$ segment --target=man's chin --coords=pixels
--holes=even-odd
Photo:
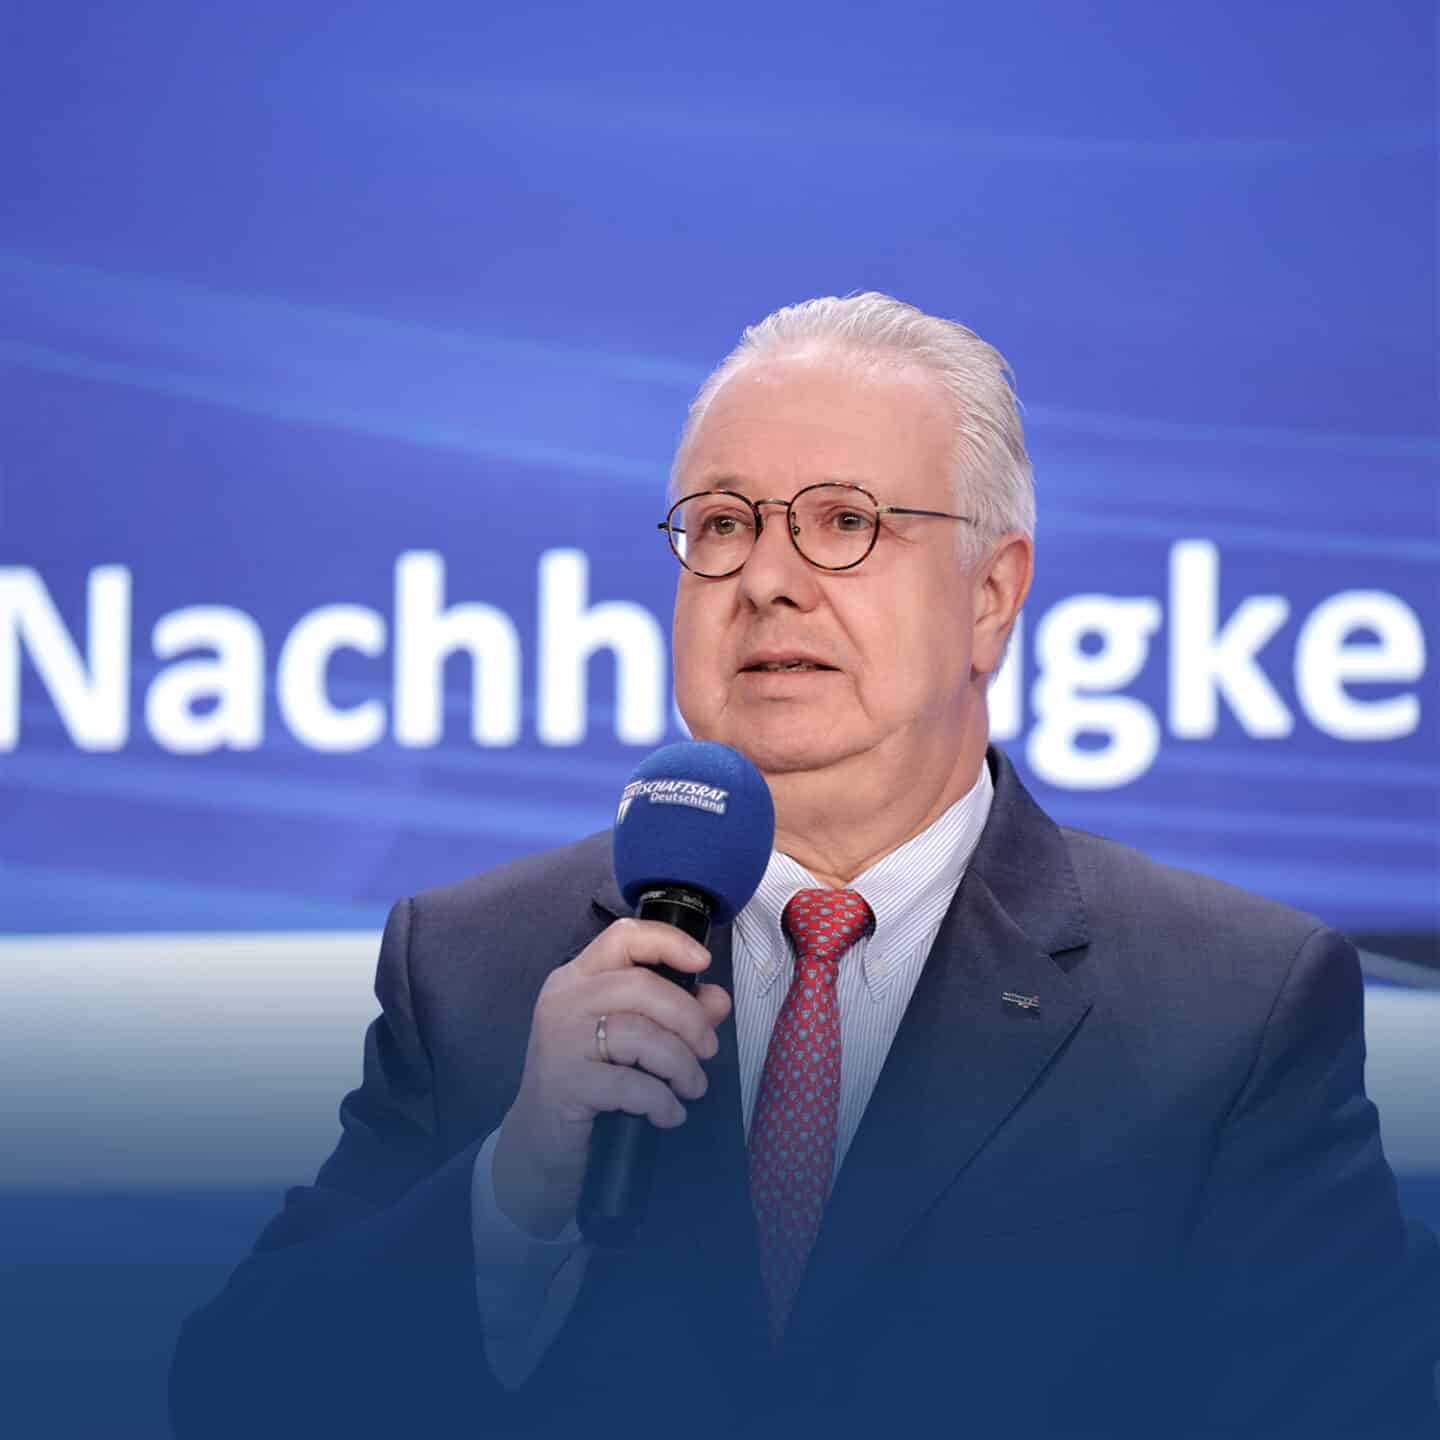
[[[866,735],[845,734],[832,705],[829,715],[817,713],[817,707],[768,705],[739,707],[731,705],[710,725],[686,718],[693,738],[726,744],[740,751],[768,777],[830,769],[864,751],[872,741]]]
[[[753,732],[742,735],[719,735],[700,737],[718,740],[740,751],[768,778],[828,770],[854,756],[855,748],[837,745],[832,737],[789,735],[779,736]]]

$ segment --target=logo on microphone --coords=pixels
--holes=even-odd
[[[729,791],[698,782],[680,779],[644,779],[630,782],[622,792],[615,823],[622,824],[634,801],[642,799],[652,804],[683,805],[717,815],[725,815]]]

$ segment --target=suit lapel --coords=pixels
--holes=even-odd
[[[1062,835],[1025,793],[1002,755],[992,752],[997,790],[985,832],[941,927],[835,1185],[789,1329],[791,1340],[802,1344],[862,1280],[866,1270],[892,1250],[1009,1116],[1058,1053],[1091,1004],[1082,978],[1052,958],[1087,943],[1084,914]],[[1032,1008],[1003,999],[1006,994],[1039,999]]]
[[[754,1229],[749,1205],[747,1159],[744,1133],[736,1032],[733,1013],[718,1030],[720,1048],[715,1058],[704,1065],[710,1086],[703,1098],[689,1104],[686,1124],[666,1136],[657,1163],[657,1193],[683,1192],[690,1216],[685,1227],[712,1256],[721,1248],[732,1256],[755,1250]],[[702,978],[733,993],[730,927],[715,930],[709,942],[713,963]]]
[[[733,1013],[718,1030],[720,1050],[705,1067],[710,1086],[705,1096],[689,1105],[687,1123],[662,1137],[657,1153],[656,1172],[645,1232],[647,1242],[681,1254],[690,1265],[698,1260],[704,1273],[730,1288],[730,1305],[717,1305],[713,1287],[705,1297],[705,1311],[728,1328],[727,1344],[735,1345],[734,1323],[738,1314],[751,1323],[757,1336],[763,1331],[763,1308],[757,1243],[750,1198],[736,1030]],[[731,931],[729,926],[714,929],[708,944],[713,963],[701,978],[734,994]],[[609,918],[630,913],[610,876],[595,894],[595,903]]]

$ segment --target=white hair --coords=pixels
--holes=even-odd
[[[1000,352],[962,324],[934,316],[885,294],[868,292],[843,298],[823,297],[780,308],[745,330],[739,343],[704,382],[689,409],[671,473],[672,495],[691,440],[719,390],[740,371],[765,360],[818,345],[835,348],[864,360],[891,360],[914,363],[936,375],[952,397],[955,439],[954,480],[957,507],[976,520],[965,549],[971,554],[1010,531],[1033,535],[1035,516],[1033,479],[1010,368]]]

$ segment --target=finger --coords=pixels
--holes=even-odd
[[[616,921],[569,963],[577,974],[590,975],[637,966],[667,965],[684,972],[697,973],[708,967],[712,959],[706,948],[677,928],[659,922],[625,918]]]
[[[713,984],[701,984],[697,989],[694,996],[704,1012],[708,1023],[714,1029],[724,1022],[730,1014],[733,1007],[732,997],[723,987]]]
[[[607,1017],[607,1050],[612,1064],[637,1065],[656,1078],[666,1081],[681,1099],[698,1099],[708,1089],[708,1080],[692,1050],[673,1033],[634,1013],[623,1013]]]
[[[686,1117],[686,1110],[669,1086],[640,1070],[626,1066],[595,1065],[587,1081],[586,1101],[597,1113],[618,1110],[631,1114],[645,1116],[658,1127],[664,1129],[674,1128],[683,1123]]]
[[[627,1012],[643,1016],[682,1039],[693,1053],[705,1060],[716,1054],[717,1044],[712,1024],[698,999],[678,986],[644,969],[633,968],[595,976],[573,992],[590,1026],[602,1015],[613,1016]]]

